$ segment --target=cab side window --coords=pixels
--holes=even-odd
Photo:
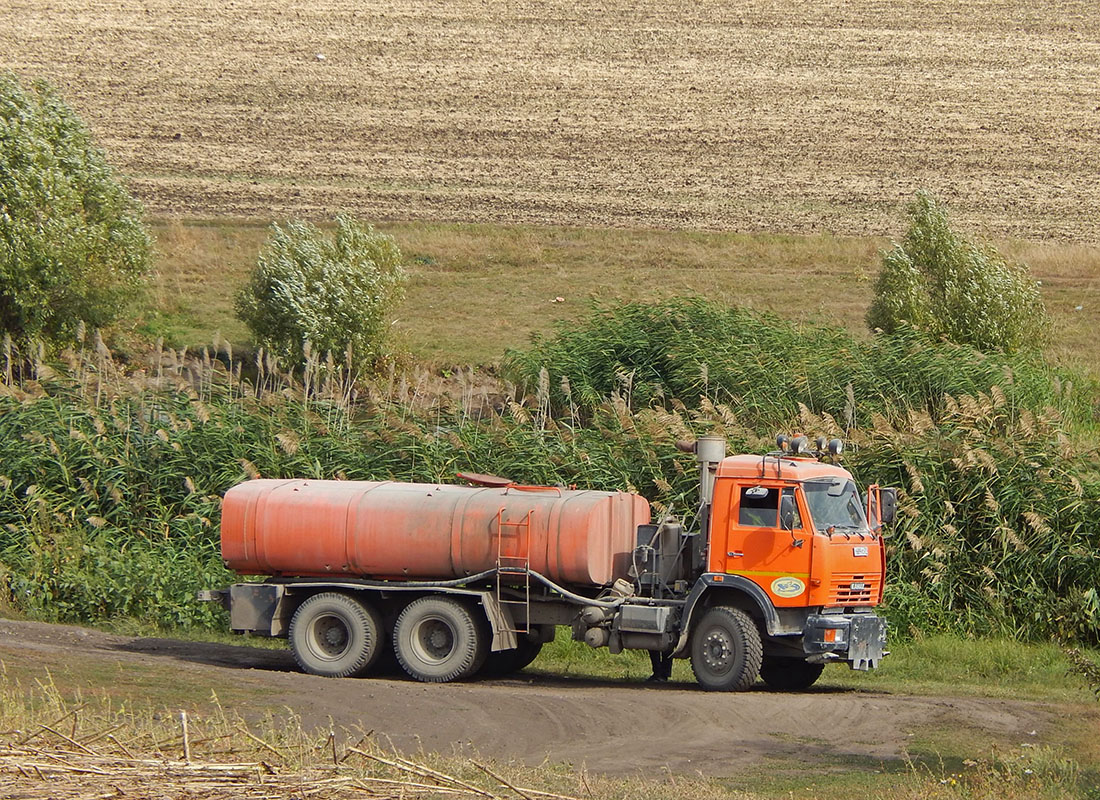
[[[768,527],[775,528],[779,527],[778,520],[780,491],[778,489],[761,487],[744,487],[740,491],[738,518],[738,525],[752,527]]]

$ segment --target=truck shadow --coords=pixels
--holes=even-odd
[[[528,684],[546,688],[606,688],[643,687],[648,690],[670,692],[681,691],[704,692],[694,680],[672,680],[662,683],[650,683],[641,678],[628,677],[620,678],[594,677],[579,675],[568,675],[540,670],[535,667],[504,677],[483,678],[475,682],[487,685],[497,684],[506,685]],[[781,695],[814,694],[819,695],[839,695],[867,693],[863,688],[822,685],[811,687],[802,691],[780,692],[769,688],[761,682],[749,689],[731,694],[754,693]],[[879,689],[873,693],[882,693]]]
[[[114,645],[110,649],[136,654],[223,668],[303,674],[289,650],[199,641],[194,642],[163,638],[146,637]],[[655,691],[701,691],[693,681],[671,681],[667,683],[650,684],[636,677],[614,678],[563,674],[541,670],[537,665],[509,676],[477,677],[463,685],[502,686],[528,685],[548,689],[644,688]],[[408,682],[416,682],[405,673],[392,656],[381,661],[370,678]],[[855,687],[824,686],[813,687],[802,692],[789,694],[852,694],[866,691]],[[771,693],[762,683],[748,691]]]
[[[294,672],[299,670],[290,651],[286,650],[208,642],[194,642],[163,638],[148,637],[136,639],[112,646],[116,650],[218,667]]]

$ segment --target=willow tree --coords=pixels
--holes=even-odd
[[[935,336],[982,350],[1012,352],[1040,348],[1044,341],[1050,324],[1036,283],[1025,265],[1008,260],[990,245],[975,243],[953,229],[945,206],[927,193],[919,193],[909,208],[911,225],[904,239],[882,254],[882,267],[875,285],[875,295],[866,318],[870,327],[890,333],[905,325]]]
[[[81,323],[98,328],[119,320],[140,290],[149,273],[151,245],[139,203],[126,192],[82,120],[48,84],[37,80],[26,89],[12,73],[0,73],[0,327],[15,338],[34,337],[52,340],[73,334]]]

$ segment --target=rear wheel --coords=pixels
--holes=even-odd
[[[824,664],[807,663],[804,659],[780,657],[770,657],[764,659],[760,673],[761,678],[770,688],[782,691],[797,691],[807,689],[815,683],[823,672]]]
[[[325,592],[310,597],[299,606],[291,620],[288,636],[293,656],[302,669],[309,673],[329,677],[361,676],[370,669],[382,651],[382,624],[378,611],[348,595],[335,592]]]
[[[691,664],[698,683],[705,689],[713,691],[738,691],[751,687],[760,672],[762,657],[762,645],[759,632],[751,617],[742,610],[726,606],[714,606],[706,611],[695,626],[691,644]]]
[[[407,673],[418,680],[429,682],[445,682],[464,679],[475,673],[483,664],[488,653],[489,639],[486,627],[469,606],[453,598],[428,596],[417,599],[409,604],[399,616],[394,629],[394,649],[399,662]]]

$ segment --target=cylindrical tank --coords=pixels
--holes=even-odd
[[[644,498],[630,493],[564,490],[548,487],[477,488],[464,486],[381,482],[256,479],[228,490],[223,503],[221,541],[225,565],[241,573],[280,576],[347,576],[399,580],[452,579],[494,568],[500,554],[504,566],[522,566],[529,559],[530,568],[561,584],[606,585],[626,576],[638,526],[650,522],[650,508]]]

